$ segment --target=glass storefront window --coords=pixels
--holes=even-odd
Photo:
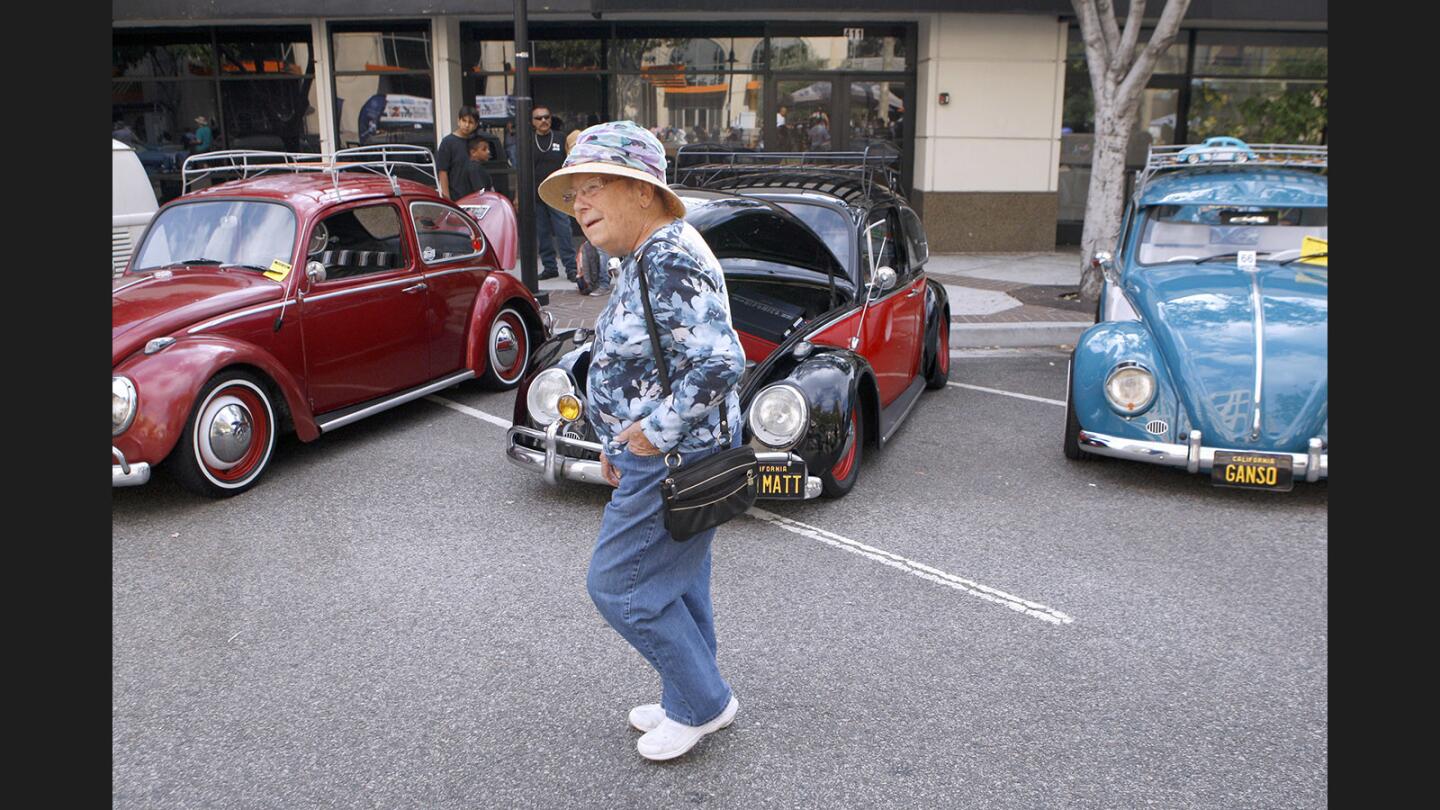
[[[431,39],[428,25],[423,27],[388,27],[384,30],[357,31],[353,30],[337,30],[331,32],[332,54],[336,72],[378,72],[390,70],[431,70]]]
[[[848,150],[853,151],[862,151],[875,146],[889,146],[898,154],[903,143],[904,113],[907,105],[905,83],[892,81],[850,82],[850,95],[849,120],[850,129]]]
[[[134,146],[145,170],[156,189],[157,197],[163,202],[180,195],[182,162],[193,152],[195,144],[196,117],[202,115],[213,120],[217,111],[216,83],[212,81],[117,81],[112,83],[112,116],[117,128],[122,124],[131,136],[126,140]]]
[[[320,152],[319,123],[316,108],[315,82],[311,79],[283,80],[256,80],[223,81],[220,86],[223,119],[225,123],[223,135],[224,148],[269,150],[292,152]]]
[[[314,75],[314,56],[310,46],[308,29],[299,30],[251,31],[234,34],[222,31],[217,42],[221,77],[253,75]]]
[[[694,83],[674,84],[665,79],[657,80],[654,76],[629,74],[613,76],[610,108],[616,120],[628,119],[648,128],[659,138],[671,158],[680,146],[696,143],[719,143],[730,146],[755,147],[759,145],[763,126],[761,111],[763,88],[761,78],[750,74],[715,74],[701,77]]]
[[[1194,73],[1198,76],[1240,76],[1286,78],[1325,78],[1328,74],[1327,34],[1262,34],[1246,32],[1204,32],[1197,33]]]
[[[770,68],[776,70],[859,70],[876,71],[905,70],[909,67],[904,36],[867,33],[865,37],[854,41],[843,36],[774,37],[771,41]]]
[[[341,147],[391,143],[415,144],[434,149],[438,143],[430,76],[426,75],[377,75],[335,77],[337,128]]]
[[[757,71],[764,68],[763,37],[672,37],[616,39],[611,46],[611,65],[618,70],[639,70],[669,65],[683,65],[688,72],[722,71],[726,70]]]
[[[114,78],[210,77],[214,75],[214,55],[208,35],[203,40],[195,39],[190,42],[176,42],[152,43],[140,38],[125,37],[117,33],[112,48],[112,74]]]
[[[1233,136],[1252,143],[1293,143],[1324,144],[1328,117],[1327,109],[1328,87],[1322,82],[1205,79],[1192,81],[1188,124],[1190,141],[1197,143],[1208,137],[1223,135]]]

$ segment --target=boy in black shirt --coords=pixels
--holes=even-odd
[[[468,143],[468,158],[463,171],[452,178],[451,187],[456,200],[474,193],[494,189],[493,180],[483,164],[490,160],[490,145],[484,137],[472,137]]]
[[[441,140],[436,155],[436,165],[442,195],[452,200],[457,199],[462,195],[453,193],[453,184],[465,170],[465,166],[469,159],[468,154],[467,142],[477,130],[479,126],[478,110],[471,106],[462,106],[458,113],[456,129]]]

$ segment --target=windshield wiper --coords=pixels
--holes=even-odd
[[[194,258],[175,263],[177,264],[187,266],[193,265],[212,264],[218,265],[223,263],[221,260],[205,258]]]
[[[1296,262],[1308,259],[1321,258],[1325,258],[1328,254],[1325,252],[1304,255],[1278,262],[1278,264],[1284,266]]]

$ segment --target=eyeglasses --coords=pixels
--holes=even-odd
[[[578,199],[588,199],[592,198],[611,181],[596,178],[584,183],[580,188],[565,192],[561,195],[564,202],[568,204],[572,204]]]
[[[552,115],[536,115],[532,116],[532,120],[537,121],[543,120],[547,120],[551,119]]]

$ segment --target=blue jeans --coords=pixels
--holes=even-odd
[[[563,212],[550,207],[538,199],[537,194],[536,203],[536,231],[539,242],[539,270],[543,272],[548,267],[554,267],[558,272],[562,264],[566,277],[573,278],[576,274],[577,268],[574,243],[571,227],[571,217]],[[558,245],[560,260],[557,264],[555,256]]]
[[[670,719],[689,726],[703,725],[721,714],[731,699],[731,688],[719,671],[710,589],[712,528],[683,542],[674,542],[666,529],[658,486],[668,470],[662,456],[638,456],[626,450],[608,459],[621,473],[620,481],[604,511],[587,578],[587,588],[602,617],[655,668],[661,679],[661,705]],[[709,449],[681,455],[686,465],[717,451]]]

